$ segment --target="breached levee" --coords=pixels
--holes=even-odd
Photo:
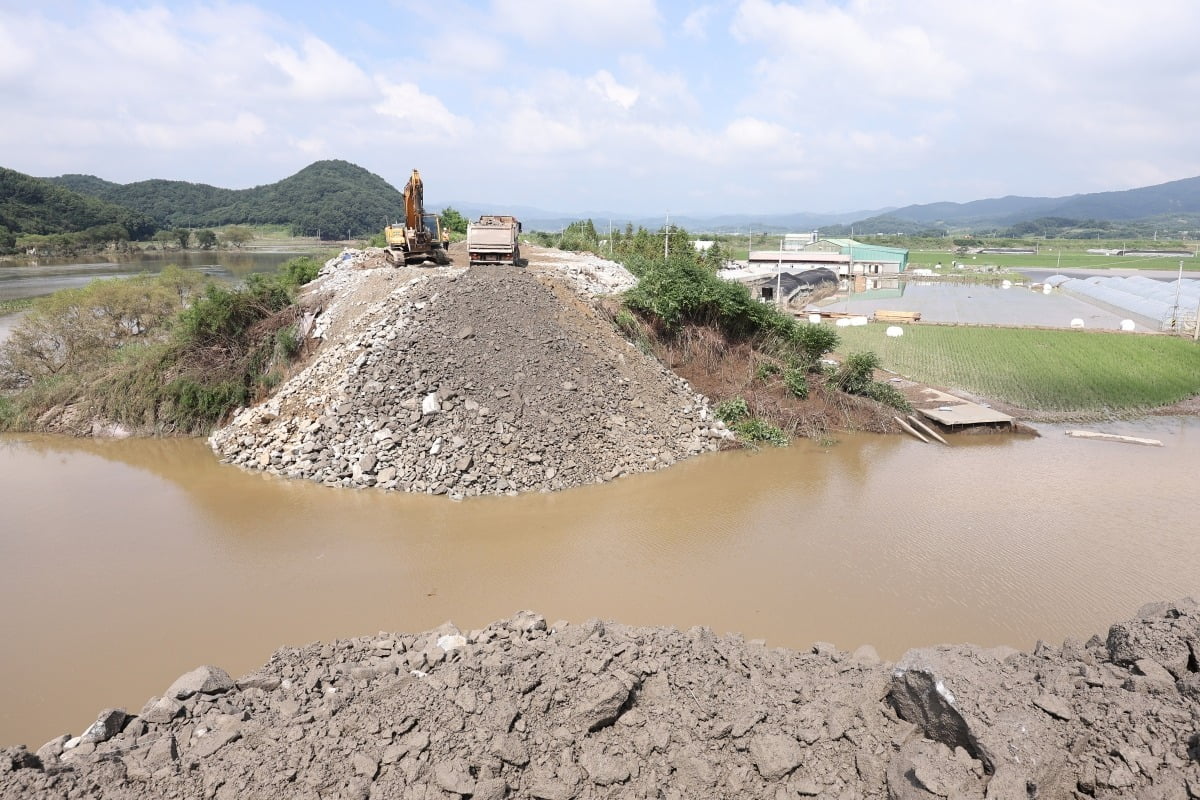
[[[80,737],[60,736],[37,749],[0,749],[0,797],[291,798],[295,797],[546,798],[897,798],[1196,798],[1200,789],[1200,671],[1200,607],[1187,600],[1148,606],[1134,620],[1112,626],[1106,639],[1038,646],[1030,653],[965,645],[912,650],[895,665],[884,663],[866,645],[851,654],[821,643],[806,651],[780,650],[701,628],[682,631],[605,623],[551,624],[529,611],[468,633],[448,625],[420,634],[389,633],[277,651],[262,668],[235,681],[217,667],[199,667],[173,682],[134,716],[109,708]]]
[[[350,319],[333,339],[324,342],[311,363],[263,403],[236,413],[231,423],[213,433],[209,443],[222,459],[244,467],[338,486],[379,488],[458,496],[554,490],[610,480],[624,474],[654,470],[716,447],[732,434],[713,418],[706,400],[656,360],[631,345],[574,290],[548,272],[541,277],[513,268],[475,268],[466,271],[446,270],[405,281],[381,300],[337,311]],[[349,292],[373,270],[356,270],[336,259],[328,266],[339,283],[335,293]]]

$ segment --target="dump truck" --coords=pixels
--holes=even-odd
[[[476,222],[468,224],[467,239],[467,246],[470,264],[506,264],[520,267],[525,263],[521,260],[518,236],[522,229],[522,225],[515,217],[506,215],[483,215]]]
[[[394,265],[400,266],[431,261],[439,265],[446,265],[451,262],[447,252],[449,241],[448,232],[442,230],[438,215],[426,213],[423,203],[423,183],[418,170],[413,168],[411,176],[404,189],[404,221],[385,226],[386,253]]]

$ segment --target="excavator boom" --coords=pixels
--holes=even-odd
[[[426,214],[423,203],[423,182],[417,169],[413,169],[403,191],[404,205],[404,223],[387,226],[384,230],[388,256],[395,265],[414,264],[429,261],[441,265],[450,264],[446,251],[449,236],[442,231],[440,221],[435,214]]]

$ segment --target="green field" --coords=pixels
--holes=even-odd
[[[880,356],[885,367],[919,382],[950,388],[958,388],[983,397],[1038,411],[1123,414],[1168,405],[1200,393],[1200,345],[1189,339],[1115,333],[913,325],[904,327],[904,337],[888,338],[883,324],[837,329],[842,339],[840,354],[872,350]]]
[[[990,266],[1005,268],[1033,268],[1056,269],[1060,268],[1109,269],[1121,268],[1134,269],[1177,270],[1181,259],[1184,263],[1184,271],[1200,271],[1200,259],[1175,257],[1107,256],[1067,250],[1048,250],[1044,248],[1039,254],[996,254],[960,255],[944,250],[911,250],[909,257],[909,267],[931,268],[938,263],[942,263],[945,273],[952,274],[951,263],[957,261],[966,265],[968,269],[978,269]]]

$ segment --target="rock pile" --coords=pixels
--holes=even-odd
[[[552,624],[528,611],[466,635],[449,624],[422,635],[384,634],[278,651],[261,670],[235,681],[217,667],[201,667],[177,680],[135,716],[109,709],[80,737],[59,736],[33,753],[21,747],[0,751],[0,797],[295,798],[299,797],[540,798],[897,798],[1196,798],[1200,792],[1200,672],[1200,606],[1186,601],[1143,608],[1139,619],[1112,627],[1107,640],[1067,641],[1060,649],[1041,644],[1031,653],[963,646],[913,650],[896,666],[881,663],[870,646],[848,653],[820,643],[805,653],[774,648],[696,627],[688,632],[601,623]]]
[[[712,416],[705,399],[657,361],[633,347],[562,281],[513,268],[444,269],[405,281],[379,302],[351,309],[338,299],[380,270],[365,268],[352,256],[331,260],[318,291],[332,293],[340,315],[357,315],[336,341],[327,341],[310,365],[279,388],[269,402],[244,410],[209,439],[221,459],[250,468],[342,486],[367,486],[456,496],[555,490],[663,467],[716,447],[732,434]],[[323,334],[339,326],[318,319],[314,328]]]

